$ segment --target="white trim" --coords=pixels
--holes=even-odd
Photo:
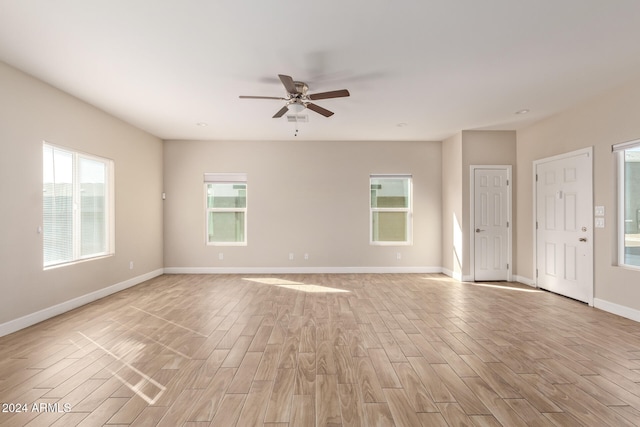
[[[443,274],[447,275],[447,276],[459,281],[462,281],[463,278],[461,273],[459,272],[455,272],[451,270],[443,268],[442,271]]]
[[[452,271],[448,269],[443,268],[442,270],[442,274],[444,274],[460,282],[473,282],[473,279],[471,275],[462,275],[462,273],[457,273]]]
[[[381,178],[411,178],[414,176],[410,173],[388,174],[381,173],[372,173],[371,172],[370,177]]]
[[[513,281],[530,286],[536,288],[537,288],[535,281],[536,280],[529,278],[523,276],[515,275],[513,277]]]
[[[624,149],[618,150],[614,144],[613,149],[613,154],[615,158],[616,178],[617,217],[617,225],[616,229],[617,233],[616,237],[617,245],[617,260],[618,266],[627,266],[625,258],[625,253],[626,247],[625,242],[626,220],[625,204],[626,200],[625,195],[625,160]]]
[[[547,163],[553,161],[562,160],[567,158],[576,157],[582,155],[588,155],[591,159],[593,156],[593,148],[594,147],[590,146],[585,148],[548,157],[536,160],[533,161],[534,165]]]
[[[624,150],[640,146],[640,139],[614,144],[612,146],[612,150],[613,152],[624,151]]]
[[[206,246],[248,246],[248,215],[248,188],[246,180],[242,181],[206,181],[206,175],[229,175],[227,174],[209,174],[205,173],[204,192],[205,226],[205,232],[204,237]],[[244,213],[244,228],[243,232],[244,240],[242,241],[230,242],[209,241],[209,213],[223,213],[225,212],[230,213]],[[229,184],[234,182],[244,183],[245,187],[245,205],[243,208],[239,207],[229,208],[215,208],[208,207],[209,185],[218,184]],[[246,176],[246,174],[234,174],[239,176],[242,175]]]
[[[395,175],[391,174],[370,174],[369,179],[369,225],[370,245],[375,246],[411,246],[413,243],[413,178],[411,174],[399,174]],[[384,208],[372,207],[371,192],[371,181],[378,178],[387,179],[406,179],[408,183],[408,206],[405,208]],[[407,214],[407,219],[405,231],[408,239],[404,241],[382,241],[373,239],[373,212],[403,212]]]
[[[115,293],[134,286],[143,282],[159,276],[165,272],[162,268],[154,271],[138,276],[93,292],[38,311],[4,323],[0,325],[0,337],[7,335],[30,326],[74,309]]]
[[[444,273],[442,267],[380,267],[366,266],[364,267],[169,267],[164,269],[164,274],[328,274],[349,274],[366,273],[389,274],[395,273],[424,274]]]
[[[55,159],[56,152],[63,153],[71,156],[71,183],[71,197],[73,206],[71,218],[71,258],[45,263],[46,254],[43,254],[43,269],[53,268],[72,264],[77,262],[110,256],[115,254],[115,200],[114,196],[115,184],[115,162],[111,159],[51,144],[42,140],[43,154],[47,150],[51,151],[52,159]],[[103,230],[105,235],[105,251],[86,255],[81,254],[82,237],[81,229],[82,225],[81,190],[81,176],[83,160],[86,160],[102,164],[104,168],[105,205]],[[46,251],[45,244],[44,239],[42,245],[44,253]],[[44,184],[52,184],[56,187],[55,178],[52,183],[42,183]],[[45,228],[43,215],[41,227]],[[55,171],[55,160],[53,160],[54,169]]]
[[[400,241],[374,241],[369,243],[372,246],[413,246],[412,242]]]
[[[475,171],[482,169],[506,170],[508,183],[507,195],[508,223],[509,223],[507,241],[508,248],[507,253],[508,260],[507,281],[513,281],[512,273],[513,269],[513,249],[512,240],[513,220],[512,215],[513,209],[512,202],[513,198],[512,193],[513,184],[512,177],[512,165],[470,165],[470,191],[469,234],[470,238],[469,249],[469,268],[471,273],[468,277],[468,281],[475,281],[475,232],[474,228],[475,216]]]
[[[626,165],[627,161],[624,150],[640,146],[640,140],[636,140],[628,143],[618,144],[613,146],[613,153],[615,161],[616,174],[617,220],[617,233],[616,237],[617,245],[617,266],[634,270],[640,269],[640,266],[632,264],[627,264],[626,257],[626,226],[627,222],[626,213],[626,203],[627,201],[625,188],[627,183],[625,178],[626,172]],[[624,147],[617,149],[618,145],[624,145]]]
[[[536,161],[532,161],[532,193],[533,203],[532,210],[533,208],[532,217],[532,238],[531,242],[533,243],[532,248],[533,253],[532,260],[533,264],[533,268],[532,272],[534,277],[532,286],[538,288],[538,283],[537,276],[538,278],[537,261],[537,165]]]
[[[533,270],[535,278],[533,285],[539,289],[536,271],[538,262],[537,257],[537,231],[536,227],[537,219],[537,183],[536,178],[538,165],[550,162],[579,156],[583,155],[587,155],[591,161],[591,183],[590,181],[591,191],[590,195],[591,201],[591,211],[593,214],[594,205],[593,198],[594,182],[593,147],[591,146],[585,148],[533,161],[532,166],[532,174],[533,189],[532,193],[533,201],[533,219],[532,224],[533,236],[532,240],[533,244]],[[589,306],[594,306],[595,284],[595,276],[594,272],[595,262],[595,248],[592,248],[592,253],[591,266],[592,270],[591,277],[592,284],[587,302]],[[591,215],[589,230],[589,241],[593,242],[594,233],[593,230],[593,215]]]
[[[204,173],[204,183],[224,183],[243,182],[247,181],[247,173]]]
[[[617,315],[639,322],[640,322],[640,311],[638,310],[610,302],[595,297],[593,305],[594,307],[608,312]]]

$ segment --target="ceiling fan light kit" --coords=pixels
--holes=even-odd
[[[351,96],[349,91],[345,89],[331,91],[312,94],[307,94],[308,86],[305,82],[294,81],[291,76],[283,75],[277,75],[288,93],[286,97],[245,96],[240,96],[241,99],[270,99],[286,101],[285,105],[277,112],[274,114],[273,118],[280,118],[291,109],[297,114],[306,108],[326,117],[331,117],[334,113],[309,101]]]

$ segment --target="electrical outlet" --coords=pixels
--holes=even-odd
[[[396,259],[399,260],[401,260],[402,256],[400,252],[399,251],[396,255]]]
[[[304,259],[307,260],[309,259],[309,254],[307,253],[304,254]]]
[[[129,267],[131,271],[134,267],[134,262],[132,261],[130,261],[129,266]]]
[[[219,253],[218,255],[218,259],[221,260],[225,259],[224,258],[224,254],[223,253]]]
[[[289,260],[294,260],[294,253],[289,253]]]

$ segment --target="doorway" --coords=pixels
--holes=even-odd
[[[534,162],[535,249],[536,283],[538,287],[593,305],[593,210],[592,147],[540,160]]]
[[[470,171],[472,192],[471,199],[471,255],[470,259],[474,281],[506,281],[511,280],[511,229],[512,225],[511,186],[511,166],[507,165],[493,166],[472,166]]]

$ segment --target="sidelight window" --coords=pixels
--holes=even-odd
[[[618,165],[618,201],[619,205],[618,252],[619,264],[636,267],[640,267],[640,140],[613,146],[616,153]]]

